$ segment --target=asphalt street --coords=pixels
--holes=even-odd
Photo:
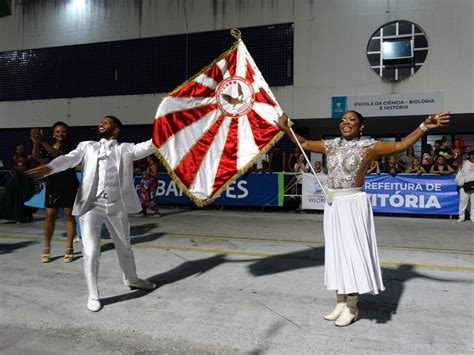
[[[375,221],[382,269],[386,290],[377,296],[364,295],[359,299],[360,319],[349,327],[339,328],[322,318],[334,305],[334,294],[324,288],[324,240],[321,214],[303,213],[165,208],[161,217],[130,217],[132,240],[139,276],[157,282],[158,288],[152,292],[132,291],[124,286],[113,245],[104,229],[99,281],[103,309],[95,314],[86,309],[87,294],[82,269],[81,242],[75,244],[75,261],[64,264],[65,228],[63,220],[58,220],[52,250],[52,263],[41,264],[43,215],[37,214],[33,223],[19,224],[0,221],[0,354],[291,354],[356,353],[457,354],[474,352],[474,223],[438,218],[376,217]]]

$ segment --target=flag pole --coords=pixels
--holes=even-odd
[[[290,131],[292,134],[297,144],[305,158],[313,174],[316,179],[322,190],[326,200],[329,202],[328,194],[325,187],[322,184],[313,167],[310,161],[300,143],[291,127],[289,127]]]

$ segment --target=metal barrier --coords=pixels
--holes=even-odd
[[[4,188],[9,181],[14,178],[14,171],[12,170],[0,170],[0,188]]]
[[[290,172],[283,172],[284,178],[284,197],[297,198],[301,198],[301,179],[297,179],[302,177],[302,173]]]

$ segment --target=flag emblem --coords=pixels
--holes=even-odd
[[[216,93],[216,99],[220,110],[225,114],[231,117],[238,117],[247,113],[252,108],[254,101],[254,92],[250,83],[246,81],[246,79],[241,77],[233,76],[224,80],[217,86]]]
[[[270,149],[283,135],[274,122],[282,111],[269,87],[253,60],[243,42],[240,38],[233,46],[200,72],[167,95],[158,107],[153,130],[153,141],[155,154],[159,157],[175,182],[198,206],[203,206],[213,201],[234,181],[245,172],[257,160],[259,156]]]

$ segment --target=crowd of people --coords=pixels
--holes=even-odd
[[[385,173],[393,175],[401,173],[416,174],[420,175],[425,174],[451,175],[456,174],[462,168],[463,162],[467,160],[472,147],[464,146],[462,138],[457,138],[452,148],[449,147],[449,139],[443,136],[441,140],[436,140],[434,149],[431,144],[427,144],[420,156],[416,156],[413,146],[411,146],[402,154],[388,156],[383,159],[377,159],[371,162],[367,170],[367,174],[376,174]]]
[[[10,220],[18,222],[31,222],[35,209],[24,205],[42,185],[46,190],[44,206],[46,210],[44,229],[45,245],[42,260],[48,263],[52,238],[59,209],[63,211],[67,229],[67,243],[64,262],[72,261],[74,230],[76,230],[75,222],[72,216],[72,207],[79,182],[73,169],[48,177],[42,181],[35,181],[23,174],[24,171],[39,164],[46,163],[60,155],[66,154],[74,148],[72,136],[66,123],[59,121],[52,126],[53,141],[49,144],[40,129],[31,129],[31,138],[33,145],[32,155],[27,154],[23,144],[17,145],[16,153],[13,157],[14,167],[14,177],[8,185],[0,201],[0,219]],[[469,154],[474,151],[469,146],[465,146],[462,137],[456,139],[450,148],[448,137],[434,141],[434,145],[426,144],[420,156],[416,155],[413,146],[409,146],[404,152],[376,158],[368,164],[366,174],[379,174],[384,173],[395,175],[400,173],[421,175],[426,174],[453,175],[457,173],[467,175],[467,184],[473,179],[464,164],[469,164]],[[296,185],[301,185],[301,173],[312,172],[298,145],[290,152],[284,151],[277,143],[258,164],[254,163],[248,171],[261,173],[284,172],[296,173],[294,177]],[[155,155],[151,155],[134,163],[134,174],[142,176],[137,191],[142,207],[141,215],[159,217],[160,214],[156,192],[158,184],[158,171],[165,171]],[[460,187],[461,201],[460,216],[466,208],[471,198],[471,193],[464,191],[464,182]],[[313,162],[313,170],[317,173],[327,174],[327,167],[319,160]],[[463,165],[466,172],[462,173]],[[464,220],[463,216],[458,219]]]

